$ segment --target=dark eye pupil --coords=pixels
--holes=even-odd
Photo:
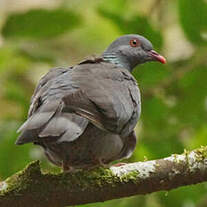
[[[129,42],[132,47],[136,47],[139,46],[139,40],[137,39],[131,39],[130,42]]]

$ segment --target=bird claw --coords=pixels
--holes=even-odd
[[[76,171],[76,169],[68,165],[67,163],[63,162],[62,163],[62,168],[64,173],[71,173]]]
[[[117,167],[118,167],[128,164],[126,163],[120,162],[122,163],[117,163],[112,166]]]

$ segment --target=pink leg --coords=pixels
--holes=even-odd
[[[128,164],[126,163],[117,163],[112,166],[118,167]]]

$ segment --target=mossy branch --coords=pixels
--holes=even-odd
[[[135,195],[145,194],[162,190],[170,190],[182,186],[194,184],[207,181],[207,147],[202,147],[190,152],[185,151],[182,155],[172,155],[166,158],[157,160],[133,163],[107,169],[100,168],[90,171],[84,171],[75,173],[45,174],[41,172],[40,168],[39,161],[32,162],[24,170],[17,173],[0,183],[0,206],[5,207],[20,207],[29,205],[31,207],[62,207],[68,205],[75,205],[89,203],[100,202],[113,199]]]

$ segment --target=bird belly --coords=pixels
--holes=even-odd
[[[103,164],[107,164],[113,161],[118,159],[119,155],[121,152],[123,147],[123,143],[119,135],[114,134],[103,131],[91,124],[89,124],[85,131],[79,138],[74,141],[70,142],[61,142],[61,143],[45,141],[44,144],[45,153],[49,160],[54,164],[60,166],[64,164],[69,168],[73,168],[77,169],[79,168],[83,169],[92,168]]]

